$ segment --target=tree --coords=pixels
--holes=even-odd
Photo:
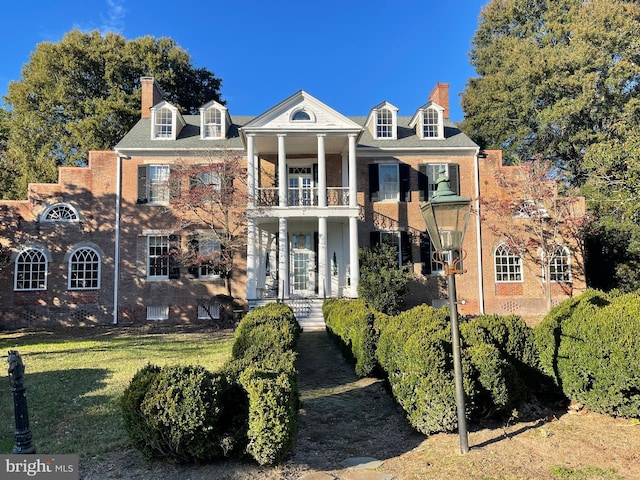
[[[28,182],[52,182],[57,180],[57,167],[63,165],[85,165],[88,157],[88,151],[110,149],[140,119],[140,76],[154,76],[165,89],[165,98],[186,113],[192,113],[201,105],[211,100],[221,101],[219,92],[221,81],[206,69],[193,67],[189,55],[170,38],[155,39],[151,35],[128,41],[119,34],[109,33],[103,36],[97,30],[87,34],[74,29],[56,43],[46,42],[38,44],[29,61],[23,68],[21,80],[10,83],[2,111],[6,118],[6,157],[2,163],[11,167],[0,171],[0,182],[3,198],[24,198]]]
[[[640,6],[636,1],[614,0],[493,0],[482,10],[479,26],[473,40],[471,62],[479,76],[469,80],[461,98],[465,116],[462,128],[483,147],[503,149],[508,160],[517,162],[539,157],[550,160],[570,174],[569,180],[575,185],[583,185],[589,177],[590,165],[584,161],[588,151],[601,143],[624,139],[627,133],[619,128],[620,120],[626,118],[638,126],[637,99],[640,89]]]
[[[239,255],[246,250],[247,230],[247,197],[246,171],[242,155],[236,151],[226,149],[216,153],[212,152],[200,163],[183,161],[173,166],[170,175],[170,184],[171,201],[167,213],[175,218],[175,230],[189,233],[185,247],[173,252],[174,259],[188,268],[195,275],[220,275],[226,282],[228,295],[232,296],[231,283]]]
[[[383,242],[383,243],[366,248],[360,250],[360,280],[358,286],[358,294],[365,302],[370,307],[381,312],[392,315],[398,314],[402,309],[408,290],[408,284],[413,276],[409,265],[404,265],[400,268],[397,247]]]
[[[581,199],[574,196],[562,196],[557,192],[567,183],[561,171],[555,169],[549,161],[537,159],[514,166],[496,170],[496,180],[502,193],[487,196],[480,199],[481,208],[480,212],[484,227],[489,229],[497,238],[504,239],[511,250],[522,258],[524,267],[528,269],[539,282],[545,294],[548,312],[552,306],[551,278],[563,286],[566,272],[561,270],[568,264],[558,263],[559,255],[566,249],[580,254],[571,256],[571,271],[584,273],[584,264],[576,261],[584,257],[583,240],[591,220],[585,213]]]

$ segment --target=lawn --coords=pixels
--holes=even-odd
[[[6,362],[7,350],[18,350],[24,361],[29,417],[34,445],[39,453],[59,454],[72,453],[86,458],[125,447],[128,441],[119,410],[119,398],[136,371],[148,363],[160,365],[175,364],[199,364],[212,371],[219,369],[230,357],[234,333],[217,331],[205,332],[186,331],[169,333],[161,331],[100,327],[96,328],[0,333],[0,349]],[[7,376],[5,387],[0,392],[0,453],[11,453],[14,443],[13,397]]]

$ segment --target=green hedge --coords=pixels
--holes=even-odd
[[[535,329],[542,367],[547,374],[553,377],[568,398],[578,401],[593,411],[623,417],[640,417],[640,298],[637,293],[621,295],[613,293],[608,294],[594,290],[589,290],[581,296],[567,300],[553,309]]]
[[[456,403],[449,312],[448,307],[439,310],[423,305],[388,319],[381,331],[377,349],[377,358],[387,375],[394,396],[405,411],[408,419],[414,428],[425,434],[454,431],[457,427]],[[526,383],[510,356],[517,358],[525,365],[536,363],[531,359],[535,349],[532,331],[517,317],[503,319],[495,317],[484,317],[468,322],[462,318],[460,322],[462,354],[463,386],[465,391],[467,416],[474,418],[499,413],[509,413],[524,400],[526,392]]]
[[[246,427],[243,427],[246,407],[240,409],[237,396],[232,394],[234,388],[223,376],[210,373],[200,366],[169,366],[161,368],[149,366],[137,373],[122,397],[125,414],[125,425],[130,434],[132,444],[148,458],[157,457],[180,463],[189,462],[204,462],[231,454],[238,446],[243,446]]]
[[[298,396],[295,347],[301,331],[291,309],[285,305],[273,304],[255,310],[244,317],[237,328],[231,359],[219,373],[211,373],[199,366],[176,366],[160,367],[149,365],[137,372],[122,396],[123,419],[133,445],[148,458],[159,457],[178,462],[203,462],[237,453],[247,453],[261,464],[273,463],[282,459],[294,446],[297,427]]]
[[[323,305],[323,313],[328,332],[339,344],[345,356],[355,364],[355,373],[362,377],[371,375],[380,369],[376,357],[376,346],[381,326],[387,316],[368,307],[363,300],[350,300],[333,298],[325,301]]]

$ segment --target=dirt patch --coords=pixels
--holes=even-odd
[[[457,434],[438,434],[428,438],[413,431],[380,380],[371,378],[358,379],[324,332],[303,333],[299,346],[299,384],[301,395],[298,440],[294,451],[279,467],[260,467],[249,461],[233,461],[201,466],[177,466],[145,461],[135,450],[115,452],[100,458],[83,460],[81,464],[81,478],[89,480],[117,479],[192,480],[217,479],[279,479],[292,480],[313,472],[325,472],[335,478],[346,479],[353,474],[341,462],[351,457],[373,457],[385,462],[376,471],[386,473],[399,480],[428,479],[466,480],[471,479],[557,479],[551,472],[554,467],[581,469],[592,467],[605,471],[612,469],[615,473],[597,473],[580,479],[640,479],[640,425],[630,420],[618,419],[581,410],[569,414],[567,409],[538,409],[530,411],[530,420],[508,424],[470,425],[469,442],[472,450],[466,455],[459,454],[459,440]]]

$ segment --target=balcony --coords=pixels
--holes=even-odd
[[[319,205],[318,198],[318,188],[314,187],[305,187],[303,188],[289,188],[287,191],[287,198],[288,206],[293,207],[316,207]],[[279,207],[279,201],[278,188],[257,188],[255,207],[263,208],[268,207]],[[348,187],[328,187],[326,190],[327,207],[343,206],[345,207],[349,206],[349,191]]]

